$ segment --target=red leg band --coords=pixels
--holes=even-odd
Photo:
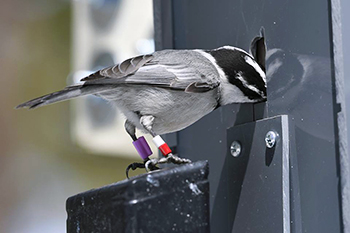
[[[164,156],[166,156],[172,152],[168,145],[165,143],[160,146],[159,147],[160,150]]]

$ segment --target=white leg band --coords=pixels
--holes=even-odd
[[[160,147],[161,145],[165,144],[164,140],[158,135],[154,137],[153,140],[153,141],[156,146],[156,147]]]

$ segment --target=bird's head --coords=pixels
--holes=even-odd
[[[265,56],[260,55],[255,57],[254,54],[250,54],[243,50],[239,48],[231,46],[225,46],[212,50],[206,52],[210,53],[214,57],[217,65],[222,69],[226,79],[229,84],[231,84],[240,90],[243,94],[246,100],[246,101],[242,98],[242,101],[238,100],[237,102],[254,102],[258,102],[266,100],[266,89],[265,60]],[[259,57],[263,57],[263,63]]]

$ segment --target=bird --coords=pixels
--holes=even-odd
[[[265,60],[266,48],[263,29],[261,29],[260,34],[252,40],[249,53],[240,48],[228,45],[213,49],[195,49],[175,50],[169,49],[130,58],[118,64],[101,69],[82,79],[80,84],[68,86],[62,90],[33,99],[15,107],[32,109],[90,94],[103,98],[117,107],[126,117],[125,126],[126,131],[131,137],[136,148],[144,160],[143,163],[134,163],[129,165],[126,172],[128,178],[128,169],[145,168],[149,171],[160,169],[156,166],[161,163],[174,163],[179,164],[192,162],[188,159],[181,158],[173,154],[160,135],[178,131],[187,127],[221,106],[234,103],[254,103],[266,101],[266,89]],[[149,147],[145,139],[136,137],[136,129],[152,135],[155,143],[165,157],[158,159],[148,159],[148,152]]]

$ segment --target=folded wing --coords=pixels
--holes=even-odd
[[[175,63],[163,62],[154,58],[153,55],[147,55],[143,56],[140,56],[129,59],[117,65],[116,65],[102,69],[83,79],[80,81],[85,81],[84,86],[95,85],[117,85],[121,84],[138,85],[149,85],[158,87],[167,88],[189,92],[205,92],[216,88],[219,84],[219,82],[207,77],[208,74],[202,74],[195,68],[185,63]]]

